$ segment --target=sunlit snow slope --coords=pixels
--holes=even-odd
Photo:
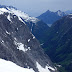
[[[29,15],[25,13],[20,11],[21,10],[17,10],[13,8],[5,7],[7,8],[0,8],[0,14],[3,14],[5,12],[11,13],[17,16],[23,18],[26,22],[29,21],[33,21],[31,22],[35,23],[40,20],[38,20],[38,19],[34,17],[30,17]]]
[[[36,72],[32,69],[23,68],[17,65],[10,61],[5,61],[7,60],[0,59],[0,72]]]

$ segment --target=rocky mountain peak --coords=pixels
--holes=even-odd
[[[14,8],[8,8],[8,6],[6,10],[6,8],[0,8],[0,58],[10,61],[11,61],[22,67],[30,69],[32,68],[34,71],[35,72],[55,72],[57,71],[53,64],[52,63],[49,58],[44,52],[40,45],[40,44],[33,34],[32,34],[27,25],[26,22],[29,20],[33,22],[36,18],[33,21],[33,18],[28,16],[28,15],[18,10],[12,9]]]

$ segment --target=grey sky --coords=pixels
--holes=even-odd
[[[48,9],[52,11],[60,10],[64,11],[67,10],[71,10],[72,8],[72,0],[0,0],[0,4],[3,5],[10,5],[14,6],[19,9],[27,13],[31,16],[37,16],[44,12],[48,10]]]

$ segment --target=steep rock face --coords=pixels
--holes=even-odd
[[[63,66],[66,71],[64,72],[68,71],[66,72],[71,72],[72,70],[72,62],[71,64],[72,58],[72,15],[67,15],[69,16],[66,16],[55,22],[50,29],[48,33],[48,37],[46,43],[42,46],[44,47],[46,52],[54,62],[58,62],[57,63],[62,65],[62,68]],[[62,72],[64,70],[60,71]]]
[[[47,32],[49,28],[47,24],[46,24],[42,21],[34,17],[30,17],[29,15],[24,12],[22,12],[14,7],[10,6],[0,6],[0,12],[4,13],[3,12],[13,13],[19,17],[26,23],[30,30],[34,35],[40,42],[41,43],[43,43],[44,42],[47,35]]]
[[[25,23],[19,15],[20,14],[16,15],[18,13],[15,11],[10,11],[8,7],[8,10],[3,8],[1,8],[0,11],[0,58],[11,61],[15,63],[20,66],[28,68],[34,68],[32,69],[36,72],[56,72],[56,69],[55,68],[48,57],[44,52],[42,48],[41,48],[39,43],[35,37],[30,31],[26,24]]]
[[[25,22],[29,28],[30,30],[40,42],[40,43],[44,43],[44,41],[45,41],[47,36],[47,32],[49,29],[48,25],[43,22],[44,21],[39,21],[35,23],[34,23],[30,21],[31,22]]]

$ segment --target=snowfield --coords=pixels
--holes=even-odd
[[[33,69],[23,68],[19,66],[12,62],[1,59],[0,60],[0,72],[35,72]]]

